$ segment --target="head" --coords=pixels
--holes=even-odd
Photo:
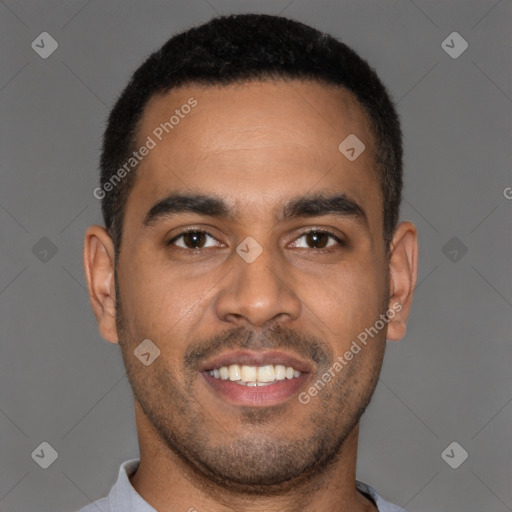
[[[86,234],[84,260],[92,304],[104,339],[120,345],[136,403],[137,420],[152,430],[155,439],[195,470],[221,484],[261,490],[284,485],[325,469],[336,460],[371,399],[380,372],[387,338],[398,341],[403,336],[416,278],[416,231],[410,223],[398,223],[402,183],[402,147],[399,120],[389,96],[372,68],[346,45],[301,23],[267,15],[226,16],[174,36],[138,68],[109,115],[101,161],[101,186],[95,195],[101,197],[105,227],[91,226]],[[252,362],[261,356],[262,363],[293,362],[303,373],[282,392],[240,396],[220,387],[209,371],[227,363]],[[147,338],[160,354],[147,366],[133,351]],[[356,158],[347,158],[345,139],[355,148]]]

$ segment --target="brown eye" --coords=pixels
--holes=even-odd
[[[344,245],[343,241],[331,233],[326,231],[316,230],[312,230],[302,234],[293,244],[294,247],[319,250],[326,249],[337,244],[341,246]]]
[[[327,233],[323,232],[317,232],[311,231],[306,236],[306,240],[309,245],[315,248],[323,248],[327,246],[328,241],[330,237]]]
[[[185,245],[189,248],[200,248],[204,246],[206,238],[204,233],[198,232],[190,232],[183,235],[183,241]]]
[[[169,243],[169,245],[175,245],[183,249],[190,249],[194,250],[212,247],[216,245],[216,241],[214,237],[207,233],[202,231],[188,231],[177,236],[172,239]]]

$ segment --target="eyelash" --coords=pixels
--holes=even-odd
[[[294,241],[298,240],[304,236],[308,235],[310,233],[324,234],[335,240],[340,247],[346,247],[348,244],[331,232],[326,230],[312,228],[301,233]],[[207,235],[216,240],[215,236],[209,232],[203,229],[189,229],[180,233],[171,239],[166,245],[169,246],[173,246],[178,239],[189,233],[199,233]],[[210,248],[203,248],[205,249],[197,248],[194,249],[190,248],[186,248],[175,246],[175,249],[184,251],[195,254],[200,254],[204,251],[208,250]],[[317,253],[332,252],[335,246],[330,246],[322,249],[308,248]]]

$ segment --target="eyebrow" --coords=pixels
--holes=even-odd
[[[311,217],[333,215],[352,218],[368,227],[368,220],[365,210],[355,201],[347,197],[343,192],[332,196],[327,196],[323,194],[311,194],[290,199],[284,205],[282,212],[279,216],[278,221],[282,221],[302,217]],[[194,213],[199,215],[220,218],[234,218],[237,212],[230,207],[222,198],[202,194],[182,193],[174,193],[160,200],[152,206],[145,216],[143,224],[147,226],[154,224],[161,219],[168,218],[180,213]]]
[[[333,215],[352,218],[357,221],[368,226],[368,220],[365,210],[357,203],[342,193],[332,196],[328,196],[321,194],[307,195],[293,199],[286,203],[282,215],[279,220],[286,220],[298,217],[313,217],[318,216]]]
[[[170,217],[175,214],[186,212],[194,213],[205,216],[224,218],[230,217],[232,214],[231,210],[224,200],[216,197],[200,194],[190,194],[176,193],[168,196],[154,204],[147,213],[143,222],[145,226],[155,223],[157,220]]]

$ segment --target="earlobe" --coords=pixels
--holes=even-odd
[[[396,228],[391,245],[389,265],[390,293],[388,306],[389,310],[394,312],[393,318],[389,315],[390,320],[388,324],[387,340],[398,341],[405,335],[407,319],[410,312],[417,279],[418,251],[417,230],[411,222],[402,222]]]
[[[97,320],[99,329],[103,338],[112,343],[118,343],[116,324],[116,305],[114,273],[115,269],[115,256],[113,242],[105,228],[94,224],[87,229],[84,240],[83,264],[89,292],[89,296],[93,311]]]

